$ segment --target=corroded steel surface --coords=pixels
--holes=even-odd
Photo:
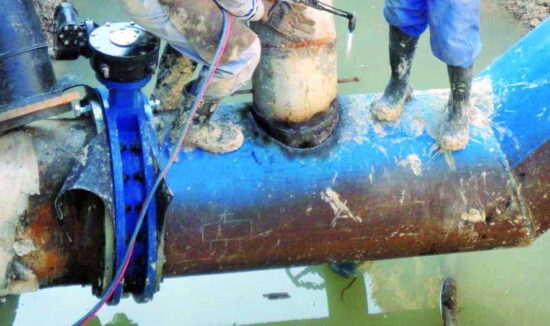
[[[510,247],[529,244],[535,235],[529,214],[525,214],[515,184],[505,163],[488,151],[477,164],[463,163],[457,156],[454,171],[444,156],[437,156],[422,166],[419,174],[412,165],[396,162],[389,151],[387,161],[371,162],[374,171],[367,166],[350,174],[359,165],[347,164],[339,166],[323,165],[322,178],[306,173],[320,166],[310,165],[312,159],[322,162],[331,162],[331,153],[345,142],[344,124],[339,127],[336,140],[314,150],[292,150],[270,140],[258,130],[248,136],[256,145],[283,152],[282,161],[306,165],[291,179],[286,178],[284,166],[266,152],[244,150],[247,154],[240,153],[238,162],[229,159],[222,175],[208,169],[209,159],[199,163],[205,174],[187,182],[200,182],[209,187],[204,175],[220,183],[221,189],[176,189],[176,196],[167,216],[165,252],[166,256],[165,276],[317,263],[329,260],[375,259]],[[28,126],[26,130],[34,135],[41,179],[41,194],[32,197],[29,209],[18,230],[18,239],[32,239],[36,250],[17,259],[36,275],[42,287],[63,284],[90,284],[99,274],[103,236],[100,204],[82,194],[75,194],[63,220],[58,220],[53,209],[53,201],[72,165],[87,158],[77,153],[94,132],[86,121],[69,122],[49,121]],[[547,160],[549,145],[545,145],[516,170],[517,180],[523,185],[521,190],[534,217],[539,234],[549,227],[548,221],[545,177],[542,168]],[[266,178],[261,179],[250,170],[251,178],[229,168],[239,164],[249,168],[248,161],[263,168]],[[184,171],[191,174],[196,172],[191,155]],[[309,179],[308,189],[300,191],[297,179]],[[227,178],[232,179],[240,186],[228,187]],[[365,142],[356,146],[370,146],[378,151],[384,150]],[[251,183],[264,185],[247,192]],[[407,146],[395,145],[398,151],[404,151]],[[522,167],[534,173],[521,174]],[[88,211],[94,218],[82,219]],[[342,170],[338,175],[332,173],[336,167]],[[234,206],[225,206],[227,200],[234,202]],[[202,196],[210,191],[210,199]]]
[[[426,110],[427,102],[434,108],[443,107],[448,96],[443,92],[419,92],[409,105],[399,125],[377,123],[364,114],[364,105],[373,99],[371,95],[340,98],[343,114],[339,126],[330,142],[311,150],[295,150],[271,140],[257,130],[246,135],[247,142],[238,153],[217,157],[195,152],[186,152],[168,180],[176,196],[167,214],[165,251],[167,260],[164,273],[172,275],[318,263],[327,261],[366,260],[479,250],[526,245],[532,241],[535,235],[532,219],[518,193],[519,189],[489,125],[475,125],[468,150],[452,154],[441,154],[432,148],[434,140],[430,135],[437,127],[441,111]],[[244,118],[245,129],[254,130],[253,123]],[[479,95],[477,102],[484,103],[483,96]],[[478,107],[478,114],[483,114],[483,107]]]
[[[512,192],[506,191],[507,176],[497,172],[486,175],[480,170],[458,173],[450,177],[439,175],[422,178],[422,186],[404,175],[393,174],[394,182],[388,178],[381,181],[374,188],[366,189],[360,184],[361,180],[348,180],[333,184],[334,188],[347,189],[338,192],[339,198],[354,215],[363,217],[361,223],[348,217],[342,208],[340,221],[332,208],[319,198],[297,197],[281,206],[268,208],[260,201],[257,207],[232,211],[229,217],[213,207],[203,207],[204,211],[192,209],[170,216],[167,220],[166,257],[165,273],[175,275],[185,273],[211,272],[268,267],[318,263],[327,261],[366,260],[490,249],[500,247],[527,245],[532,239],[530,221],[522,215],[517,206],[517,199]],[[488,208],[487,214],[478,222],[476,214],[465,216],[453,209],[454,202],[464,199],[475,201]],[[400,198],[403,192],[407,193],[405,201]],[[460,179],[468,181],[460,187]]]
[[[521,186],[521,193],[525,201],[527,207],[529,208],[535,222],[536,234],[540,235],[547,231],[550,227],[550,175],[548,172],[548,161],[550,157],[550,142],[547,142],[514,169],[515,174]]]
[[[433,136],[448,95],[437,91],[415,93],[401,120],[395,124],[380,124],[371,120],[365,109],[372,100],[372,94],[340,98],[340,104],[346,107],[333,137],[324,145],[308,150],[291,149],[273,140],[255,125],[245,106],[227,107],[219,111],[236,111],[245,130],[247,140],[240,151],[224,155],[211,155],[197,150],[184,152],[167,179],[175,195],[166,217],[165,252],[166,257],[165,276],[317,263],[326,261],[375,259],[478,250],[525,245],[550,228],[549,177],[545,172],[550,152],[546,129],[545,109],[548,83],[529,84],[522,73],[521,84],[513,83],[505,104],[510,108],[527,108],[536,119],[525,120],[525,110],[501,110],[497,112],[518,114],[504,117],[517,137],[497,141],[490,124],[492,111],[478,104],[493,104],[494,91],[474,99],[476,105],[470,143],[465,151],[443,155],[433,148]],[[42,287],[60,284],[92,283],[100,273],[103,214],[100,203],[82,193],[75,193],[70,205],[65,206],[65,219],[58,220],[54,210],[54,200],[73,165],[87,163],[87,152],[78,153],[94,134],[90,120],[73,121],[42,121],[21,129],[32,135],[40,174],[40,193],[31,197],[28,208],[18,225],[17,240],[31,242],[12,264],[33,274]],[[545,66],[545,30],[540,27],[534,33],[536,50],[510,52],[521,57],[511,64],[504,59],[499,63],[506,67],[500,77],[492,80],[503,91],[509,90],[499,80],[512,75],[507,69],[537,74],[544,69],[518,69],[533,64],[525,52],[538,57],[537,65]],[[538,105],[523,105],[526,98],[539,100]],[[11,282],[25,275],[11,274]],[[521,146],[506,145],[519,139]],[[167,5],[176,5],[176,1],[166,1]],[[543,28],[550,28],[550,20]]]
[[[40,173],[40,194],[32,196],[29,200],[29,208],[18,226],[17,239],[31,239],[35,249],[17,260],[25,266],[37,277],[41,286],[56,284],[89,283],[91,275],[95,270],[89,266],[97,265],[97,247],[95,234],[102,231],[102,224],[86,224],[77,219],[60,221],[55,214],[54,201],[62,184],[75,162],[86,158],[77,155],[84,145],[93,134],[93,125],[85,119],[73,121],[54,120],[38,122],[25,127],[25,131],[32,135]],[[80,209],[80,201],[75,199],[75,204],[71,209]]]

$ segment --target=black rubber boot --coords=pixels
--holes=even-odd
[[[440,296],[440,312],[444,322],[444,326],[459,326],[458,312],[457,293],[457,288],[456,281],[452,278],[447,278],[442,281]]]
[[[412,92],[412,88],[409,81],[409,77],[416,48],[418,39],[407,35],[402,32],[396,27],[390,25],[390,38],[389,49],[390,55],[391,77],[386,87],[382,97],[373,102],[371,109],[373,115],[377,120],[393,121],[399,118],[403,110],[404,103],[410,98]]]
[[[470,97],[473,74],[473,65],[466,68],[448,65],[448,70],[450,85],[450,92],[449,101],[447,109],[447,115],[441,126],[438,138],[438,143],[440,148],[445,151],[455,151],[465,148],[468,142],[469,136]]]
[[[244,139],[241,129],[235,124],[228,122],[212,122],[210,119],[220,105],[222,99],[218,98],[205,96],[199,106],[193,119],[193,123],[186,137],[184,142],[186,146],[198,147],[206,151],[213,153],[225,153],[235,151],[241,147]],[[178,105],[177,114],[173,121],[169,135],[171,143],[175,144],[187,121],[196,96],[190,92],[185,88],[182,93],[182,97]]]

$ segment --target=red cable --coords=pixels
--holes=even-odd
[[[78,325],[81,326],[86,325],[97,313],[98,311],[102,309],[104,305],[108,302],[118,287],[119,286],[115,286],[107,295],[105,298],[97,308],[81,323]],[[120,285],[128,267],[131,259],[127,259],[124,263],[122,271],[113,281],[116,284]],[[134,248],[134,244],[128,249],[129,255],[129,257],[131,257],[133,253]]]

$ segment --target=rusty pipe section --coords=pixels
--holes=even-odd
[[[479,250],[527,245],[550,227],[547,178],[545,171],[550,153],[548,141],[535,136],[545,134],[545,100],[548,94],[547,70],[536,70],[544,74],[535,84],[528,79],[506,85],[505,78],[514,74],[497,74],[498,65],[491,65],[489,75],[474,84],[471,142],[465,150],[454,153],[440,153],[434,145],[433,135],[438,130],[448,96],[446,91],[415,92],[398,124],[382,124],[373,120],[363,111],[375,97],[369,94],[340,97],[336,103],[341,109],[341,118],[330,140],[312,149],[289,148],[274,140],[257,127],[245,103],[220,108],[220,115],[240,113],[237,119],[245,131],[247,140],[239,151],[223,155],[212,155],[199,150],[184,152],[166,180],[175,194],[166,214],[164,252],[166,259],[164,274],[169,276],[317,263],[327,261],[376,259]],[[15,222],[1,213],[0,267],[7,267],[0,294],[13,293],[60,284],[90,284],[101,274],[105,236],[102,203],[84,193],[75,193],[62,221],[57,218],[54,209],[54,199],[74,164],[86,165],[90,160],[87,149],[78,153],[93,135],[92,124],[82,120],[70,121],[40,121],[18,131],[23,137],[5,146],[5,140],[17,131],[1,136],[0,143],[26,163],[31,157],[36,164],[15,165],[39,176],[35,187],[22,187],[27,205],[17,205]],[[500,114],[515,113],[522,100],[528,101],[526,118],[532,133],[519,134],[522,114],[505,120],[521,146],[506,146],[509,137],[489,122],[495,108]],[[14,157],[2,156],[0,172],[4,172],[1,185],[19,185],[18,173],[11,173]],[[538,52],[550,45],[545,32],[550,25],[547,21],[533,35]],[[10,186],[1,196],[0,209],[15,207],[7,195],[20,189]],[[524,74],[532,60],[513,65],[500,60],[505,67],[512,65]],[[13,229],[9,242],[4,233]],[[538,96],[520,96],[525,91]],[[524,42],[534,39],[528,35]]]
[[[303,148],[319,145],[329,137],[335,127],[338,116],[337,108],[333,105],[337,95],[337,85],[338,81],[336,59],[336,34],[333,15],[308,7],[304,12],[305,16],[314,22],[314,32],[308,40],[292,41],[261,23],[253,23],[252,28],[259,36],[262,47],[262,54],[260,62],[253,76],[253,97],[254,105],[253,112],[256,119],[269,135],[289,146]]]
[[[2,161],[17,161],[19,173],[15,173],[0,162],[2,182],[9,190],[2,187],[2,198],[0,202],[0,232],[3,241],[10,236],[11,241],[2,243],[0,247],[0,267],[5,266],[0,272],[0,280],[4,280],[0,285],[0,295],[21,293],[56,284],[88,284],[97,276],[101,252],[98,243],[102,241],[103,228],[100,224],[90,223],[83,223],[78,219],[61,221],[57,218],[54,207],[54,201],[65,179],[75,163],[86,161],[86,156],[79,153],[95,132],[92,123],[83,119],[70,121],[62,120],[49,120],[37,122],[0,136],[0,145],[13,140],[10,146],[13,151],[25,153],[21,162],[9,152],[2,152]],[[15,206],[17,201],[11,201],[12,193],[26,194],[25,203],[16,205],[22,208],[13,219],[6,221],[8,217],[2,207]],[[18,175],[31,176],[36,174],[36,189],[21,188],[21,180]],[[75,210],[74,216],[82,215],[77,210],[83,208],[83,198],[73,197],[73,204],[70,209]],[[90,198],[87,202],[99,208],[102,203],[92,202]]]
[[[479,250],[528,244],[534,239],[536,219],[529,211],[515,179],[490,125],[481,118],[473,126],[472,141],[467,150],[452,154],[438,152],[432,137],[442,119],[448,93],[439,91],[417,92],[397,127],[372,121],[362,110],[375,96],[369,95],[342,97],[338,102],[342,110],[340,122],[330,142],[309,150],[292,149],[267,138],[245,118],[242,122],[244,129],[253,130],[247,136],[248,141],[241,151],[221,157],[197,152],[186,152],[168,179],[175,196],[167,214],[165,250],[166,258],[165,273],[175,275],[318,263],[327,261],[366,260]],[[490,94],[475,94],[476,114],[483,116],[489,113]],[[482,80],[473,89],[487,89]],[[548,156],[542,155],[539,160],[546,163]]]
[[[546,165],[549,157],[547,144],[527,161],[525,168],[540,174],[524,175],[516,169],[516,179],[487,126],[474,128],[475,140],[466,151],[448,156],[433,150],[430,133],[434,131],[440,115],[437,110],[424,114],[427,103],[442,108],[448,96],[444,93],[428,93],[416,95],[398,130],[370,121],[362,112],[363,105],[373,99],[371,95],[344,97],[339,100],[343,115],[332,141],[314,149],[304,150],[288,148],[272,140],[256,127],[245,106],[221,108],[223,114],[239,109],[248,140],[241,151],[223,156],[209,155],[199,151],[186,152],[169,177],[175,196],[166,216],[165,252],[166,260],[164,274],[168,276],[315,263],[331,260],[363,260],[477,250],[526,245],[550,226],[548,221],[546,189],[539,189],[544,183],[536,183],[533,189],[528,182],[539,177]],[[40,179],[40,192],[29,197],[29,203],[17,226],[15,235],[16,251],[8,273],[8,290],[15,293],[43,287],[65,284],[91,284],[100,275],[104,238],[101,202],[85,193],[74,193],[62,222],[56,216],[52,203],[73,164],[85,164],[90,158],[79,150],[93,135],[92,127],[84,121],[43,121],[22,129],[32,138]]]
[[[548,172],[548,159],[550,156],[550,141],[546,143],[529,156],[520,164],[514,170],[515,175],[521,187],[521,193],[532,216],[536,217],[534,226],[538,237],[550,228],[550,176]]]

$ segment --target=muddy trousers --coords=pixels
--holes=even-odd
[[[197,0],[189,1],[173,0],[120,0],[122,7],[133,20],[150,32],[163,39],[174,48],[195,62],[208,66],[212,59],[220,38],[223,22],[220,8],[211,0]],[[233,24],[233,30],[220,66],[216,71],[214,78],[206,95],[221,98],[229,95],[239,88],[250,79],[260,59],[261,47],[257,36],[241,22],[235,20]]]
[[[384,16],[389,24],[398,28],[404,33],[413,37],[418,37],[430,26],[430,39],[432,51],[435,56],[449,65],[465,68],[471,66],[481,51],[481,45],[479,33],[480,0],[385,0]]]

